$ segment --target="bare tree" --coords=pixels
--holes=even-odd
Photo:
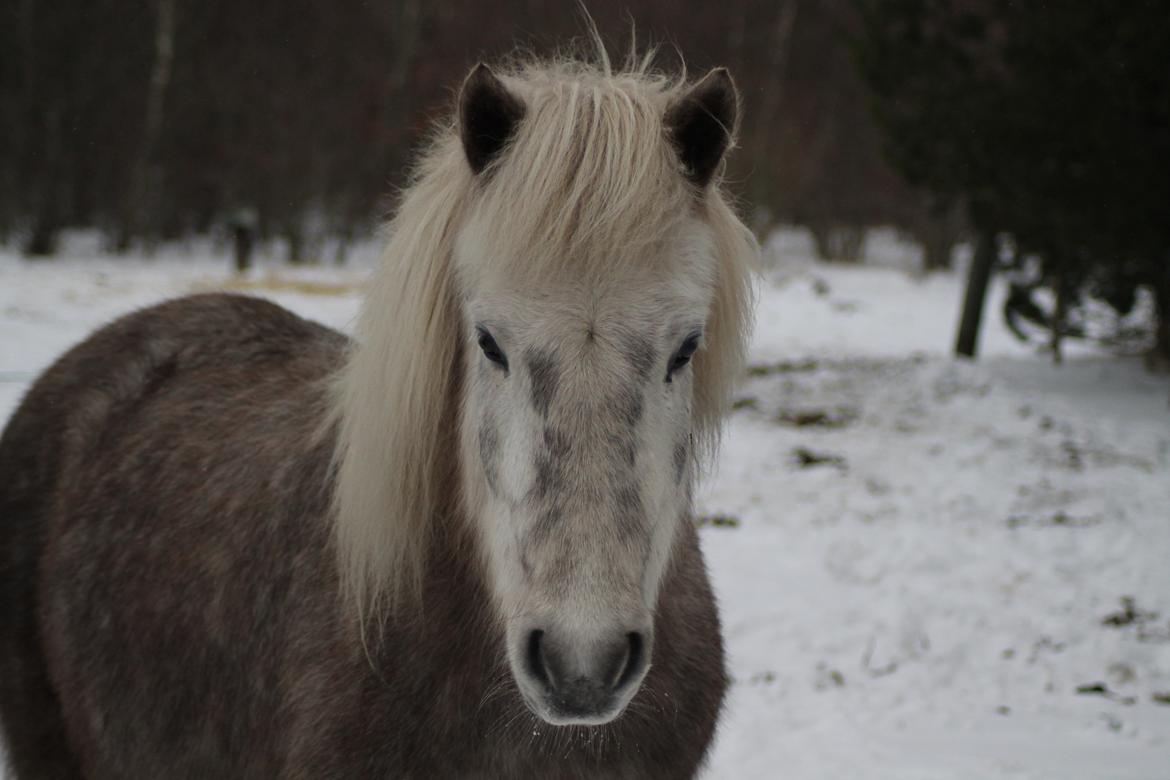
[[[175,0],[154,0],[155,19],[153,59],[143,121],[142,135],[133,164],[116,246],[120,252],[128,249],[132,240],[142,229],[151,180],[159,177],[155,158],[163,123],[165,102],[172,71],[176,17]]]

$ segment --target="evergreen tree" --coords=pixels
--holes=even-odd
[[[1019,250],[1038,259],[1045,283],[1054,291],[1053,344],[1056,355],[1069,309],[1082,296],[1095,293],[1123,312],[1141,284],[1153,290],[1159,311],[1157,352],[1170,359],[1170,114],[1170,16],[1162,4],[1148,0],[1089,0],[1057,6],[1004,0],[855,0],[862,22],[854,43],[858,65],[873,94],[875,116],[886,134],[889,159],[913,183],[941,198],[964,202],[979,233],[1009,236]],[[994,250],[981,259],[993,263]]]

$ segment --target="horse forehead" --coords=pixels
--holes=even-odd
[[[562,323],[571,327],[586,324],[603,327],[607,325],[618,327],[623,323],[651,322],[682,305],[687,298],[688,285],[681,278],[645,271],[617,269],[594,280],[575,278],[555,280],[548,284],[532,283],[515,287],[517,303],[533,317],[542,320],[544,325],[555,327]]]
[[[575,365],[582,370],[600,370],[613,380],[631,373],[641,376],[648,371],[647,365],[656,359],[663,331],[671,325],[675,308],[666,303],[657,304],[647,300],[645,295],[628,297],[619,297],[587,305],[566,301],[541,307],[540,313],[523,319],[523,343],[528,363],[537,366],[552,364],[572,370]]]

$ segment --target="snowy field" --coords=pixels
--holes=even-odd
[[[1170,381],[1145,374],[1139,362],[1079,351],[1060,369],[1010,337],[998,316],[1003,290],[992,291],[980,363],[956,363],[949,355],[962,287],[959,275],[916,276],[905,271],[915,251],[885,235],[870,245],[871,266],[852,268],[817,265],[801,235],[785,232],[771,241],[749,374],[741,385],[717,472],[707,480],[700,501],[703,542],[722,608],[734,683],[707,775],[712,778],[1167,780],[1170,776]],[[357,252],[347,269],[289,269],[268,260],[242,281],[230,275],[227,254],[208,245],[168,248],[153,259],[109,260],[83,237],[71,241],[62,259],[30,264],[0,249],[0,421],[7,418],[33,375],[96,326],[133,308],[189,292],[227,287],[262,295],[335,327],[348,330],[372,253]]]

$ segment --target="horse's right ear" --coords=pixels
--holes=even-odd
[[[459,101],[459,114],[460,134],[465,154],[471,168],[477,175],[495,159],[513,135],[518,124],[525,114],[525,108],[520,99],[513,95],[487,65],[480,63],[471,72],[463,84]]]

